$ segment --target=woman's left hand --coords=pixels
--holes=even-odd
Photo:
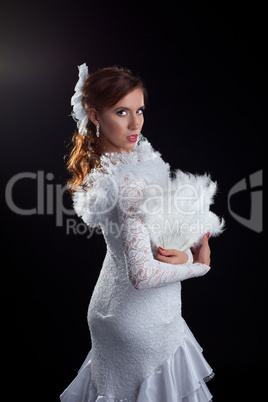
[[[157,253],[156,255],[156,259],[160,261],[172,264],[183,264],[187,262],[188,260],[188,256],[186,253],[179,251],[175,249],[169,249],[169,250],[158,247]]]
[[[209,232],[205,234],[202,239],[202,243],[198,246],[194,248],[191,249],[191,250],[193,254],[193,262],[196,263],[200,263],[205,264],[209,266],[211,261],[210,258],[211,253],[210,248],[208,243],[208,239],[210,234]]]

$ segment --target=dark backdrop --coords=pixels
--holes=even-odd
[[[255,230],[240,223],[232,214],[249,220],[253,211],[262,214],[260,202],[255,205],[249,189],[237,192],[228,203],[228,195],[233,186],[242,180],[249,186],[249,175],[263,170],[266,126],[266,79],[264,61],[266,37],[264,11],[257,3],[233,2],[144,2],[94,1],[83,2],[50,2],[10,1],[2,7],[0,28],[1,58],[0,64],[1,80],[1,182],[11,195],[7,200],[2,198],[2,235],[1,306],[4,320],[2,332],[4,384],[2,388],[10,394],[6,400],[17,400],[24,395],[28,401],[58,401],[58,396],[74,377],[91,346],[86,317],[88,304],[105,254],[105,245],[101,235],[86,233],[79,219],[62,211],[71,209],[71,201],[64,189],[66,175],[63,158],[75,126],[70,116],[70,101],[77,78],[77,65],[87,62],[90,71],[115,64],[129,67],[145,81],[149,94],[143,133],[171,166],[195,173],[209,172],[220,187],[213,210],[226,219],[226,231],[219,238],[210,240],[212,252],[212,270],[206,277],[183,282],[183,314],[204,350],[204,354],[217,375],[209,385],[216,401],[258,400],[262,392],[262,375],[267,361],[264,335],[265,257],[263,242],[264,231],[259,227]],[[22,209],[38,208],[37,213],[26,215],[14,211],[14,205]],[[255,193],[261,195],[262,187],[259,179]]]

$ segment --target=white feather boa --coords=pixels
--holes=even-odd
[[[170,166],[162,160],[160,153],[155,151],[147,140],[143,136],[138,144],[131,153],[124,152],[119,154],[102,155],[101,160],[102,168],[93,170],[84,180],[91,186],[88,191],[79,190],[74,195],[74,208],[83,221],[92,227],[97,227],[109,219],[109,214],[114,211],[117,204],[120,189],[124,186],[126,176],[133,181],[138,180],[143,182],[143,191],[141,199],[136,203],[136,213],[140,215],[148,229],[153,243],[166,249],[175,248],[182,251],[199,243],[205,233],[209,232],[213,236],[218,235],[223,229],[224,222],[209,210],[217,187],[208,175],[198,176],[177,170],[173,178],[170,177]]]

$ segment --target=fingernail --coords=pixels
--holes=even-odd
[[[207,238],[209,238],[210,234],[210,232],[207,232],[206,235]]]
[[[163,251],[164,251],[164,249],[160,247],[158,248]]]

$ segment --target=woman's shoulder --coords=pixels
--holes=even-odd
[[[92,227],[96,227],[100,225],[101,222],[114,207],[116,203],[118,191],[118,186],[114,176],[108,174],[99,169],[95,169],[84,178],[83,185],[78,188],[73,195],[73,207],[78,216],[88,225]]]
[[[131,152],[123,151],[120,153],[113,152],[104,154],[100,156],[101,168],[93,169],[85,179],[89,184],[89,190],[97,181],[102,182],[108,187],[113,187],[116,185],[120,187],[124,182],[127,177],[130,180],[137,180],[142,181],[146,184],[157,181],[161,176],[169,174],[170,168],[168,164],[164,162],[159,152],[155,150],[150,143],[145,137],[141,136],[139,142]]]
[[[170,168],[169,164],[164,162],[159,151],[157,151],[153,148],[151,144],[146,138],[142,136],[139,142],[136,146],[131,153],[123,153],[118,156],[121,160],[118,166],[120,170],[117,175],[119,182],[123,181],[125,177],[128,177],[128,180],[138,181],[142,181],[146,185],[158,182],[162,178],[166,179],[170,172]]]
[[[101,167],[92,170],[85,178],[82,186],[74,193],[73,200],[74,208],[77,214],[90,226],[98,226],[100,222],[116,205],[120,196],[126,193],[121,191],[126,187],[138,188],[140,192],[146,185],[158,183],[162,180],[165,182],[169,174],[169,165],[163,162],[160,153],[154,150],[150,143],[146,138],[142,138],[132,152],[112,153],[106,153],[101,156]]]

